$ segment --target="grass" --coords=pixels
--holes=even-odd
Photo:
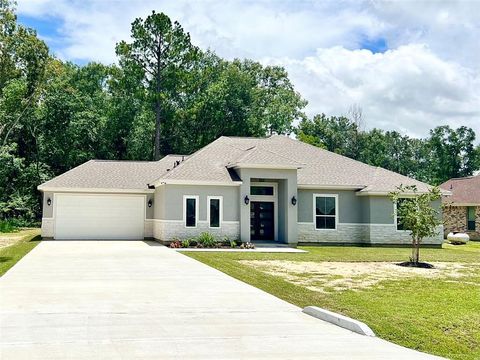
[[[0,248],[0,276],[2,276],[24,256],[34,248],[40,241],[40,229],[25,229],[12,233],[0,233],[0,243],[5,240],[14,236],[19,238],[12,244],[8,246]]]
[[[271,275],[239,262],[241,260],[277,260],[322,262],[327,261],[354,262],[379,261],[398,262],[408,260],[410,253],[409,248],[324,247],[301,247],[310,252],[305,254],[232,253],[198,252],[185,254],[191,257],[298,306],[316,305],[360,320],[368,324],[379,337],[410,348],[454,359],[480,359],[480,268],[472,263],[480,263],[480,242],[470,242],[461,246],[444,245],[442,249],[421,249],[420,256],[422,261],[471,263],[468,273],[462,278],[443,278],[432,279],[421,277],[387,280],[369,288],[358,290],[334,291],[326,293],[311,290],[286,280],[279,276]]]

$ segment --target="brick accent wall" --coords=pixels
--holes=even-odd
[[[220,238],[227,236],[232,240],[238,240],[240,236],[240,226],[239,222],[230,221],[222,223],[222,227],[218,229],[214,228],[209,228],[207,221],[199,221],[196,228],[185,227],[183,221],[171,220],[159,220],[155,219],[153,225],[153,237],[158,240],[165,242],[169,242],[176,239],[181,240],[197,236],[204,232],[208,232]]]
[[[397,231],[395,224],[345,224],[339,223],[336,230],[316,230],[313,223],[298,223],[298,242],[303,243],[343,243],[347,244],[352,243],[360,244],[385,245],[409,245],[411,242],[411,237],[409,231]],[[428,245],[441,245],[443,241],[443,226],[439,226],[437,231],[438,235],[434,237],[424,239],[422,243]]]
[[[445,238],[450,232],[464,232],[468,234],[472,240],[480,240],[480,206],[475,207],[476,231],[467,231],[467,206],[446,206],[443,211],[444,227],[444,234]]]

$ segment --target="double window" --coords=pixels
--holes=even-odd
[[[190,227],[194,228],[197,227],[199,215],[199,195],[184,195],[184,202],[183,209],[184,223],[185,227]],[[220,228],[222,222],[223,202],[223,198],[220,196],[207,196],[207,217],[208,223],[210,228]]]
[[[334,195],[314,194],[314,217],[315,229],[322,230],[335,230],[337,225],[338,201],[338,196]]]
[[[475,231],[476,230],[475,217],[475,207],[470,206],[468,207],[467,208],[467,230],[471,231]]]

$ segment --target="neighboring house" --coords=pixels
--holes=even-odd
[[[444,210],[443,209],[444,219],[444,228],[445,236],[450,232],[464,232],[470,235],[470,239],[480,240],[480,175],[461,178],[453,178],[440,185],[442,189],[450,191],[452,195],[443,198]]]
[[[58,239],[125,239],[154,238],[162,242],[191,237],[207,231],[221,237],[226,236],[246,242],[255,240],[274,241],[291,244],[304,243],[410,244],[409,232],[397,227],[397,220],[394,216],[394,205],[387,195],[399,185],[417,185],[420,191],[428,191],[428,185],[382,168],[374,167],[284,136],[272,136],[268,138],[248,138],[222,137],[189,156],[169,155],[156,162],[91,160],[39,186],[44,198],[43,207],[42,236]],[[439,236],[425,240],[426,244],[441,244],[443,240],[443,229],[439,228]],[[434,205],[440,208],[440,201]]]

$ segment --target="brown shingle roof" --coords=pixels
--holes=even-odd
[[[135,190],[143,190],[147,189],[147,184],[158,178],[170,168],[174,168],[174,161],[182,161],[182,155],[169,155],[158,161],[119,161],[97,160],[91,160],[64,173],[38,186],[40,190],[47,188],[89,188]]]
[[[388,192],[394,190],[399,185],[416,185],[419,191],[428,191],[429,185],[385,169],[368,165],[363,163],[284,136],[275,135],[268,138],[251,138],[221,137],[192,155],[178,167],[161,177],[160,180],[223,182],[229,182],[233,181],[226,168],[231,167],[238,163],[262,164],[269,165],[276,164],[280,166],[285,165],[298,167],[298,185],[353,187],[360,189],[364,192]]]
[[[459,204],[463,204],[480,205],[480,175],[468,177],[460,178],[453,178],[447,181],[440,185],[440,188],[451,192],[452,195],[443,200],[448,203]]]
[[[347,187],[355,188],[364,193],[385,193],[393,190],[399,185],[417,185],[419,191],[427,191],[429,185],[385,169],[368,165],[363,163],[287,137],[275,135],[267,138],[253,138],[221,137],[188,157],[177,166],[173,166],[174,162],[182,159],[182,155],[170,155],[157,162],[103,161],[93,160],[71,170],[43,184],[38,188],[105,188],[128,189],[146,189],[147,184],[166,182],[189,182],[228,183],[235,184],[239,179],[233,168],[239,165],[259,165],[297,168],[299,186],[314,186]]]

